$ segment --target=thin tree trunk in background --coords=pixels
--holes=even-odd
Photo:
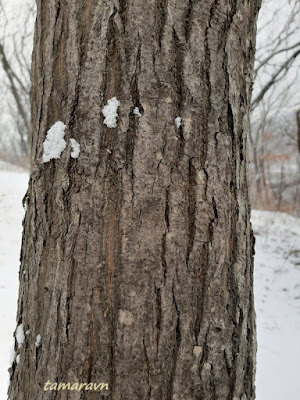
[[[22,246],[17,324],[29,331],[21,348],[15,347],[21,359],[11,367],[10,400],[73,399],[149,400],[236,399],[255,399],[254,386],[256,342],[253,296],[253,241],[248,194],[246,137],[249,125],[249,109],[255,44],[256,20],[260,1],[166,1],[113,1],[38,0],[32,72],[32,162]],[[65,140],[74,138],[81,144],[79,159],[70,158],[70,144],[59,159],[42,164],[43,142],[49,128],[59,119],[67,125]],[[109,382],[109,390],[99,393],[68,391],[43,391],[47,382]],[[112,129],[103,124],[102,107],[115,95],[120,102],[118,125]],[[178,129],[174,123],[176,117],[182,117],[182,126]],[[35,340],[41,334],[41,346],[35,347]],[[132,112],[138,106],[142,117]]]
[[[297,142],[299,154],[300,154],[300,110],[297,110],[296,114],[297,128]]]
[[[17,124],[20,143],[20,148],[22,156],[29,156],[31,137],[30,139],[30,131],[29,122],[28,111],[24,105],[24,93],[26,89],[25,87],[22,87],[22,83],[18,77],[11,68],[11,64],[7,58],[6,53],[2,44],[0,42],[0,61],[5,74],[7,79],[9,83],[9,89],[14,100],[16,105],[17,115],[20,121],[21,122]],[[21,91],[18,87],[17,84],[21,87]],[[26,94],[29,95],[29,93]]]

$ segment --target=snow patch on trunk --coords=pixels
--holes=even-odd
[[[9,367],[11,367],[15,359],[15,354],[14,347],[13,345],[10,349],[9,356]]]
[[[133,114],[138,116],[140,119],[142,116],[142,114],[140,112],[139,107],[135,107],[133,111]]]
[[[117,124],[118,113],[117,112],[119,105],[120,107],[120,103],[115,96],[113,98],[107,101],[107,105],[103,106],[102,113],[104,117],[104,124],[108,126],[110,128],[116,128]]]
[[[178,130],[181,126],[182,124],[182,118],[178,116],[178,117],[175,118],[175,125]]]
[[[23,324],[19,324],[21,325],[17,325],[19,326],[17,327],[15,336],[18,344],[18,345],[19,350],[22,346],[24,342],[25,338],[23,326]]]
[[[48,131],[45,141],[43,143],[43,147],[44,151],[43,156],[43,162],[46,163],[53,159],[59,159],[63,151],[66,147],[66,141],[64,140],[65,130],[66,127],[63,122],[57,121]]]
[[[41,344],[41,336],[39,333],[36,338],[35,344],[36,348],[39,348]]]
[[[70,140],[71,146],[71,157],[75,159],[77,159],[79,157],[80,151],[80,145],[75,139],[71,138]]]

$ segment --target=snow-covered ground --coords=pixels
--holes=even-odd
[[[0,400],[7,400],[6,396],[8,377],[7,369],[11,361],[11,357],[13,345],[13,338],[12,334],[15,330],[16,324],[15,320],[17,303],[18,287],[18,274],[22,227],[22,220],[24,215],[24,211],[22,205],[22,199],[27,189],[28,177],[27,173],[8,171],[4,171],[0,169]],[[4,166],[3,162],[0,167]]]
[[[252,211],[252,220],[256,237],[255,276],[255,287],[258,333],[257,396],[257,400],[298,400],[300,391],[300,372],[299,365],[300,356],[300,220],[286,214],[257,211]],[[11,358],[11,350],[13,343],[12,334],[16,326],[15,315],[17,300],[18,274],[23,212],[21,201],[27,186],[28,177],[27,173],[0,170],[0,400],[7,400],[6,392],[8,377],[7,369]]]
[[[255,275],[255,291],[258,337],[257,396],[257,400],[280,400],[289,399],[296,400],[300,398],[300,370],[299,366],[300,354],[300,220],[287,214],[261,211],[252,211],[252,221],[256,238]]]

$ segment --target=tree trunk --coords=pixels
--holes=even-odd
[[[23,344],[14,346],[20,359],[11,368],[10,400],[73,399],[149,400],[236,399],[255,399],[254,381],[256,344],[253,293],[253,241],[248,194],[246,137],[248,129],[257,14],[260,0],[204,1],[158,0],[154,1],[38,0],[32,72],[32,161],[22,247],[17,325],[28,331]],[[65,122],[67,147],[59,158],[43,164],[43,145],[48,129],[58,120]],[[109,389],[98,393],[87,391],[43,391],[46,381],[54,382],[109,383]],[[113,96],[120,101],[117,128],[109,128],[104,123],[102,109]],[[81,150],[78,160],[70,157],[69,138],[76,138]],[[177,117],[182,118],[182,125],[174,123]],[[132,111],[138,106],[141,117]],[[41,335],[40,346],[35,340]]]

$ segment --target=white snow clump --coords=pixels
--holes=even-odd
[[[182,124],[182,118],[180,117],[176,117],[175,120],[175,125],[178,130],[181,126]]]
[[[43,143],[44,154],[43,155],[43,162],[46,163],[52,159],[56,159],[60,158],[61,154],[66,147],[66,141],[64,140],[65,130],[66,126],[61,121],[57,121],[48,131],[45,141]]]
[[[140,119],[142,117],[142,113],[141,115],[140,111],[138,107],[135,107],[133,111],[133,114],[138,116]]]
[[[15,357],[15,355],[14,346],[12,346],[9,353],[9,364],[11,367],[14,361]]]
[[[17,327],[15,336],[18,344],[18,348],[20,349],[21,348],[23,343],[24,343],[25,337],[24,333],[23,324],[19,324],[21,325],[17,325],[19,326]]]
[[[20,359],[20,355],[19,353],[16,357],[16,363],[19,364]]]
[[[35,345],[38,349],[39,348],[41,344],[41,336],[39,333],[36,338]]]
[[[120,103],[115,96],[113,98],[107,101],[107,105],[103,106],[102,113],[104,117],[104,124],[108,126],[110,128],[116,128],[117,124],[118,113],[117,112],[119,105],[120,107]]]
[[[71,157],[75,159],[79,157],[80,151],[80,145],[75,139],[71,138],[70,140],[71,144]]]
[[[43,161],[45,163],[49,162],[50,160],[60,158],[61,153],[63,152],[66,147],[67,143],[64,139],[66,126],[63,122],[58,121],[53,124],[47,133],[46,139],[44,140],[43,147],[44,148]]]

